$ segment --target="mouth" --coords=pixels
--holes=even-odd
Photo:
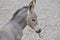
[[[41,38],[40,33],[38,33],[39,38]]]
[[[41,39],[40,32],[41,34],[41,29],[37,30],[39,31],[35,31],[39,36]]]

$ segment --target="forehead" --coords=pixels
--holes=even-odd
[[[37,16],[35,12],[34,12],[32,13],[31,14],[32,19],[33,18],[37,18]]]

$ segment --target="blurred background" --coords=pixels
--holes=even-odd
[[[41,34],[40,36],[42,37],[40,39],[39,37],[31,28],[27,26],[23,31],[23,35],[24,34],[22,38],[22,40],[60,40],[60,0],[37,0],[36,7],[35,6],[35,11],[38,16],[38,20],[40,28],[42,29]],[[31,0],[0,0],[0,27],[2,27],[4,25],[11,19],[13,15],[16,11],[17,10],[24,6],[27,6],[29,4]]]

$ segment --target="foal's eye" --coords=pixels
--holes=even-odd
[[[32,21],[35,21],[35,19],[32,19]]]

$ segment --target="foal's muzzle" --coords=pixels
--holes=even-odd
[[[38,33],[42,32],[41,31],[40,27],[39,26],[38,24],[35,28],[35,32]]]
[[[41,32],[41,29],[38,30],[34,32],[39,33]]]

